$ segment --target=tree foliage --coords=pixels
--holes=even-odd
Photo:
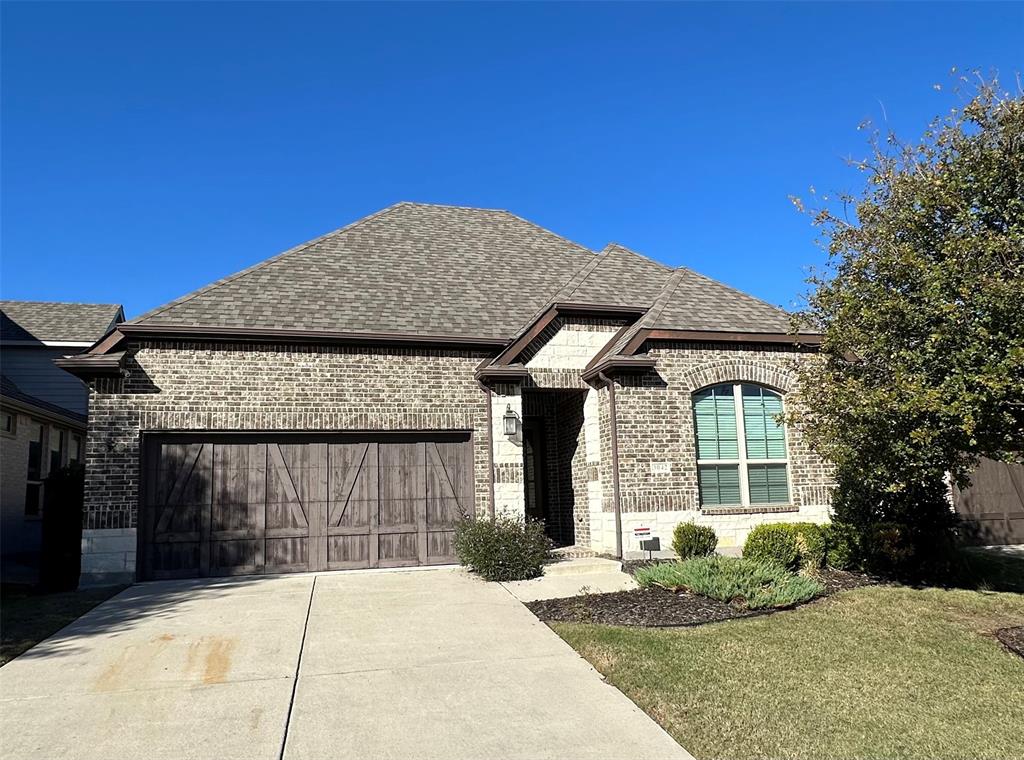
[[[917,144],[904,144],[892,135],[872,134],[869,159],[853,163],[866,177],[862,192],[832,199],[810,212],[829,254],[829,270],[810,281],[814,290],[798,320],[800,327],[817,329],[824,335],[819,359],[799,368],[805,411],[791,415],[790,422],[803,428],[818,451],[835,463],[838,486],[834,509],[839,520],[864,527],[884,520],[910,526],[922,536],[952,523],[946,498],[947,476],[964,486],[979,457],[1020,461],[1024,439],[1024,97],[1003,92],[996,80],[960,77],[957,91],[963,104],[932,123]]]

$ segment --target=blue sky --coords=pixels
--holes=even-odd
[[[596,250],[612,239],[672,265],[684,264],[785,307],[803,292],[807,266],[823,260],[807,220],[792,208],[788,195],[856,187],[859,180],[841,158],[863,153],[862,119],[871,116],[911,138],[920,134],[929,118],[954,104],[951,93],[931,87],[948,81],[949,67],[998,69],[1007,83],[1024,67],[1024,4],[428,4],[5,3],[2,7],[2,251],[0,290],[4,298],[124,302],[129,317],[399,200],[506,208]]]

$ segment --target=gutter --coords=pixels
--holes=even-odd
[[[397,345],[437,344],[449,346],[468,346],[488,348],[505,347],[508,339],[477,336],[432,335],[378,332],[347,332],[261,328],[208,327],[122,323],[118,325],[116,331],[124,335],[148,338],[175,338],[184,339],[235,340],[242,342],[282,342]]]
[[[590,382],[596,379],[607,380],[606,373],[613,370],[618,371],[635,371],[644,372],[656,366],[655,359],[645,356],[615,356],[604,360],[583,372],[581,376],[585,382]]]
[[[610,429],[612,468],[613,502],[616,536],[616,556],[621,562],[623,555],[621,500],[619,469],[618,442],[615,390],[614,382],[602,371],[598,371],[596,377],[604,384],[609,393]]]
[[[127,352],[122,351],[117,353],[105,354],[81,354],[57,358],[53,360],[53,364],[71,374],[82,379],[87,379],[101,375],[112,376],[122,375],[123,369],[123,361]]]

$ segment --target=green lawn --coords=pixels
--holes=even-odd
[[[55,633],[125,587],[120,586],[54,593],[39,593],[23,587],[4,585],[0,591],[0,667],[44,639]]]
[[[990,635],[997,628],[1024,624],[1024,594],[894,587],[869,587],[843,593],[793,611],[684,629],[637,629],[581,624],[553,624],[556,631],[699,759],[806,758],[813,760],[867,758],[1024,758],[1024,660],[1008,652]]]

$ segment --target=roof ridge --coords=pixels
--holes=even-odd
[[[675,268],[644,254],[642,254],[622,244],[611,240],[605,247],[604,251],[613,248],[623,251],[636,257],[653,263],[661,267],[671,273]]]
[[[569,300],[581,287],[606,258],[607,254],[603,251],[594,254],[593,260],[587,262],[582,268],[575,273],[555,295],[552,299],[551,304],[562,300]]]
[[[670,299],[681,282],[684,272],[687,271],[684,267],[678,267],[673,270],[651,308],[640,322],[652,325],[659,319]]]
[[[745,297],[747,299],[758,302],[784,314],[788,315],[791,313],[781,307],[766,301],[751,294],[706,275],[699,272],[686,266],[679,266],[677,269],[693,275],[701,279]]]
[[[394,206],[410,206],[432,208],[446,208],[503,214],[522,222],[536,229],[555,237],[572,246],[590,254],[598,253],[591,249],[558,233],[521,216],[507,209],[499,208],[489,208],[451,204],[445,204],[408,201],[401,201]]]
[[[578,287],[582,280],[570,291],[566,294],[567,290],[578,276],[585,272],[583,280],[595,269],[600,260],[600,254],[591,252],[593,260],[589,261],[576,271],[554,295],[543,304],[539,310],[532,314],[530,318],[523,323],[512,336],[510,345],[520,338],[533,324],[556,304],[563,300],[570,298]]]
[[[672,295],[677,288],[682,278],[681,267],[672,270],[663,288],[646,314],[629,327],[607,351],[602,354],[602,359],[618,355],[642,329],[646,329],[656,323]]]
[[[115,303],[81,302],[75,301],[52,301],[30,300],[8,299],[0,299],[0,307],[4,304],[21,304],[44,305],[90,306],[112,308],[121,308],[123,304]]]
[[[446,208],[463,210],[480,211],[495,213],[512,213],[505,209],[470,206],[455,204],[432,203],[416,201],[400,201],[392,205],[393,207],[404,206],[408,206],[432,208]]]
[[[302,251],[333,236],[349,231],[364,223],[381,217],[411,203],[404,201],[394,204],[280,253],[270,257],[251,266],[200,288],[128,321],[124,324],[135,324],[164,312],[171,308],[178,306],[222,286],[277,262],[286,256]]]

